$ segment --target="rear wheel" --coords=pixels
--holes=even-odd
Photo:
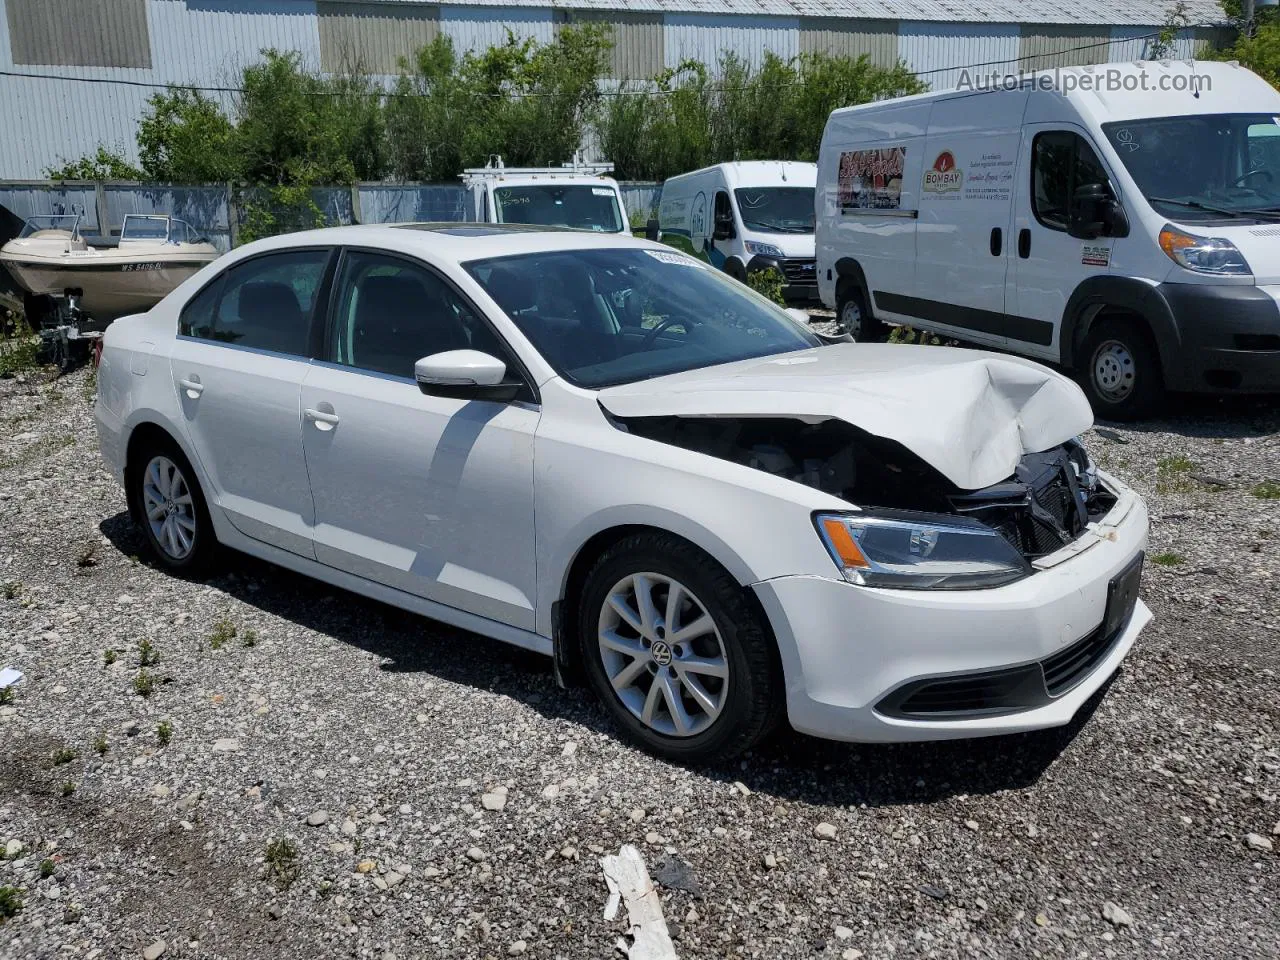
[[[1100,418],[1123,421],[1141,418],[1154,413],[1165,393],[1157,350],[1148,332],[1136,321],[1125,318],[1101,319],[1087,336],[1081,352],[1082,367],[1079,371],[1080,380],[1095,412]]]
[[[131,460],[128,495],[151,551],[161,565],[175,572],[194,574],[206,568],[214,555],[217,545],[207,507],[193,469],[177,445],[170,440],[148,440]]]
[[[736,582],[725,570],[691,544],[669,535],[653,533],[628,537],[604,553],[587,576],[578,625],[588,680],[615,719],[633,740],[652,752],[672,760],[692,762],[727,759],[751,747],[774,726],[781,712],[782,688],[767,628]]]
[[[855,341],[866,342],[876,339],[882,331],[882,326],[872,315],[867,305],[865,297],[861,289],[857,287],[845,287],[840,294],[837,305],[837,320],[839,332],[848,334]]]

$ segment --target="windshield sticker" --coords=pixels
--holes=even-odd
[[[592,187],[592,193],[594,196],[607,197],[613,197],[613,192],[610,188],[604,187]]]
[[[644,250],[649,256],[661,262],[683,266],[701,267],[705,266],[701,262],[685,255],[679,253],[654,250]]]
[[[1108,246],[1084,244],[1082,248],[1082,258],[1080,262],[1084,265],[1106,267],[1110,265],[1111,248]]]
[[[841,211],[864,209],[899,209],[901,204],[902,183],[906,152],[904,147],[841,152],[838,170],[838,201]]]

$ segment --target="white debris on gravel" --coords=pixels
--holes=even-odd
[[[1280,501],[1253,492],[1280,474],[1280,409],[1272,402],[1195,402],[1155,423],[1092,430],[1084,437],[1099,462],[1146,496],[1153,522],[1142,593],[1156,615],[1116,678],[1070,727],[1012,738],[895,746],[828,744],[782,731],[736,762],[698,770],[661,762],[624,743],[590,694],[557,688],[548,660],[421,619],[234,554],[204,582],[171,577],[152,566],[97,453],[83,370],[60,380],[0,380],[0,662],[26,674],[0,712],[0,886],[22,891],[22,911],[0,924],[0,957],[130,959],[163,938],[169,957],[499,958],[523,941],[526,957],[608,958],[627,921],[604,919],[600,856],[625,844],[690,866],[702,895],[660,887],[656,893],[680,957],[828,958],[1265,957],[1280,955],[1280,856],[1249,843],[1249,834],[1276,844],[1280,822]],[[143,639],[157,654],[150,696],[134,692]],[[208,636],[224,619],[238,635],[214,650]],[[1108,900],[1136,921],[1132,929],[1102,915]],[[814,838],[821,823],[834,828],[835,842]],[[167,746],[156,735],[162,719],[173,725]],[[484,804],[506,787],[502,811]],[[90,543],[95,563],[76,562]]]

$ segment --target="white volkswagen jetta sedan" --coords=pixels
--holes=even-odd
[[[1088,404],[1072,382],[1027,360],[946,348],[824,342],[791,316],[719,272],[656,243],[575,232],[432,224],[335,228],[253,242],[203,269],[149,312],[114,322],[104,338],[96,408],[102,450],[160,564],[180,573],[202,567],[221,544],[367,596],[554,657],[559,677],[590,683],[623,729],[648,749],[677,760],[723,759],[750,746],[783,716],[799,731],[851,741],[906,741],[989,735],[1064,724],[1116,668],[1151,615],[1137,596],[1148,523],[1144,503],[1117,479],[1097,471],[1076,437],[1092,423]]]

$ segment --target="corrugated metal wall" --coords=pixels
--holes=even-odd
[[[1101,58],[1106,60],[1111,33],[1110,28],[1067,25],[1041,25],[1022,27],[1018,56],[1020,69],[1028,71],[1058,68],[1096,63]]]
[[[616,80],[649,79],[664,69],[663,16],[657,12],[593,11],[575,10],[563,13],[564,23],[602,23],[612,27],[613,48],[611,52],[610,78]]]
[[[981,67],[980,70],[1015,69],[1020,39],[1020,30],[1017,24],[957,24],[916,22],[902,24],[899,33],[899,53],[908,66],[934,89],[945,89],[957,86],[961,79],[961,69],[999,61],[1009,61],[1007,67]]]
[[[723,53],[732,52],[744,61],[754,66],[762,63],[766,50],[785,58],[794,57],[799,51],[799,19],[783,17],[758,17],[731,15],[666,14],[664,22],[665,66],[674,67],[689,59],[698,60],[711,65],[718,63]]]
[[[439,8],[431,5],[354,2],[332,2],[321,0],[317,6],[321,69],[328,72],[343,73],[359,72],[382,74],[398,73],[401,58],[412,64],[417,50],[431,43],[439,35]]]
[[[148,97],[168,83],[235,87],[245,66],[258,61],[264,47],[298,52],[305,67],[333,69],[350,56],[372,69],[394,71],[397,59],[441,32],[451,38],[459,51],[502,44],[509,33],[550,43],[559,24],[579,19],[603,19],[616,25],[612,73],[642,79],[691,57],[713,65],[729,50],[754,66],[770,50],[787,59],[801,52],[868,53],[877,63],[890,64],[899,56],[935,90],[958,84],[961,67],[1007,71],[1039,65],[1138,59],[1147,52],[1154,27],[1066,28],[931,21],[671,12],[606,9],[629,0],[601,0],[594,10],[518,6],[519,0],[488,5],[318,0],[0,0],[0,69],[88,78],[97,84],[0,76],[0,177],[39,178],[47,166],[89,154],[101,143],[136,160],[135,130]],[[1177,57],[1191,56],[1211,37],[1211,30],[1185,32],[1175,46]],[[759,11],[824,10],[823,3],[757,0]],[[1022,7],[1028,19],[1046,20],[1049,0]],[[866,13],[889,18],[897,8],[867,0]],[[1114,40],[1085,52],[1067,53],[1068,46]],[[1135,20],[1132,1],[1115,14],[1123,23]],[[156,86],[127,86],[120,79]]]
[[[151,66],[151,53],[146,13],[146,0],[8,0],[6,7],[13,63],[27,65],[58,65],[147,68]]]
[[[899,59],[898,22],[886,20],[857,20],[845,18],[802,18],[800,22],[799,51],[803,53],[822,53],[856,57],[866,54],[874,64],[891,68]]]

